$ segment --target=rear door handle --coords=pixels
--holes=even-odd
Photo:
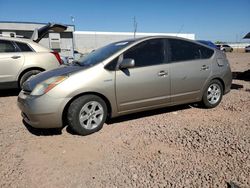
[[[201,70],[208,70],[209,68],[210,67],[206,65],[202,65]]]
[[[13,56],[10,58],[15,59],[17,59],[21,57],[22,56]]]
[[[158,76],[163,77],[163,76],[167,76],[168,74],[168,72],[164,71],[160,71],[158,74]]]

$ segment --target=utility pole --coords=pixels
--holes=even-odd
[[[134,33],[134,38],[135,38],[137,30],[137,23],[135,15],[133,19]]]
[[[73,24],[74,24],[75,19],[74,16],[71,15],[70,17]]]
[[[75,50],[75,39],[74,35],[75,29],[75,19],[73,15],[71,15],[70,18],[74,28],[73,34],[72,38],[73,36],[73,42],[72,40],[73,47],[72,52],[73,50],[73,60],[75,60],[75,52],[74,54]]]

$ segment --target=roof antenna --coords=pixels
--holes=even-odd
[[[135,38],[137,30],[137,23],[135,15],[133,19],[134,33],[134,38]]]
[[[74,24],[75,20],[75,17],[72,15],[70,15],[71,22]]]
[[[184,24],[182,24],[179,30],[176,35],[177,36],[181,31],[182,33],[183,27],[184,29]]]

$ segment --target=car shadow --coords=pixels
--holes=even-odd
[[[176,112],[179,111],[192,108],[202,108],[201,106],[195,103],[196,104],[188,104],[175,106],[169,107],[153,110],[141,112],[136,113],[122,116],[115,118],[109,119],[109,117],[106,121],[106,124],[109,125],[122,122],[134,120],[146,117],[163,114],[166,113]],[[70,134],[75,135],[79,135],[73,131],[70,127],[65,124],[62,128],[54,129],[40,129],[32,127],[23,120],[23,123],[29,132],[34,135],[39,136],[47,136],[60,135],[62,134],[62,130],[66,127],[66,131]]]
[[[234,72],[232,73],[233,79],[242,80],[246,81],[250,81],[250,68],[249,70],[242,72]]]
[[[236,84],[232,83],[231,88],[231,89],[238,90],[243,88],[243,85],[239,84]]]
[[[5,90],[0,90],[0,97],[7,97],[14,96],[18,96],[18,95],[20,91],[19,89],[3,89]]]
[[[40,129],[32,127],[23,120],[23,123],[28,131],[32,134],[38,136],[46,136],[61,135],[62,133],[62,128],[52,129]]]
[[[127,115],[124,115],[116,118],[108,119],[107,118],[106,124],[113,124],[127,121],[134,120],[146,117],[163,114],[166,113],[176,112],[179,111],[192,108],[201,108],[203,107],[195,103],[193,104],[187,104],[175,106],[162,108],[148,111],[139,112]]]

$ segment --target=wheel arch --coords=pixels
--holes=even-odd
[[[67,112],[70,105],[74,100],[85,95],[95,95],[103,99],[107,106],[107,111],[108,109],[107,115],[108,113],[107,117],[109,118],[112,117],[112,107],[110,102],[107,97],[100,93],[96,92],[83,92],[85,93],[81,93],[75,96],[68,101],[63,110],[62,115],[62,122],[64,126],[66,122],[67,124]]]
[[[35,70],[44,71],[46,70],[40,67],[30,67],[28,68],[27,68],[21,71],[21,73],[19,75],[17,81],[19,86],[19,84],[20,80],[24,74],[28,72],[28,71]]]
[[[218,78],[220,77],[216,77],[214,78],[210,81],[210,82],[214,80],[216,80],[220,81],[221,85],[222,83],[223,91],[223,95],[225,91],[225,84],[223,80],[224,79]]]
[[[201,98],[198,100],[201,100],[204,93],[206,89],[210,83],[210,82],[214,80],[218,80],[222,85],[223,89],[223,96],[225,93],[225,84],[222,78],[221,78],[217,76],[214,77],[208,80],[207,81],[205,85],[201,91]]]

